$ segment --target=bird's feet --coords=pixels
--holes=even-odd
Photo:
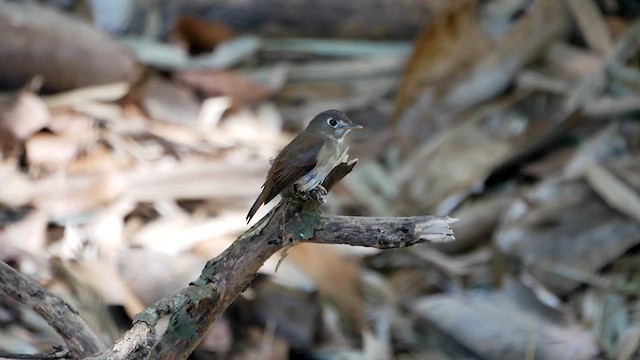
[[[317,185],[316,187],[308,192],[309,197],[314,200],[321,205],[325,204],[326,202],[326,197],[328,193],[326,189],[321,185]]]

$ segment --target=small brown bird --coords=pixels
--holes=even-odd
[[[342,112],[338,110],[327,110],[315,116],[304,131],[295,137],[288,145],[284,147],[274,160],[266,178],[262,191],[248,213],[246,218],[248,223],[261,205],[269,202],[286,188],[294,184],[296,191],[307,192],[314,189],[322,183],[326,177],[338,163],[348,148],[342,143],[345,137],[352,129],[362,129],[361,125],[355,124]]]

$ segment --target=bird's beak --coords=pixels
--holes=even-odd
[[[352,130],[362,129],[364,127],[358,124],[352,123],[347,125],[346,125],[342,128]]]

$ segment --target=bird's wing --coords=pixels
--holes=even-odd
[[[305,149],[283,149],[282,153],[277,157],[269,172],[265,189],[267,186],[271,189],[265,199],[265,204],[271,200],[287,187],[291,185],[300,178],[312,170],[316,165],[316,160],[322,146],[322,142],[314,142],[313,145]],[[295,154],[290,155],[293,151]]]
[[[316,159],[324,142],[307,138],[300,141],[293,141],[283,149],[273,162],[266,179],[262,191],[252,206],[246,218],[249,222],[262,204],[266,204],[279,194],[284,189],[312,170],[316,165]],[[313,144],[303,149],[297,145],[301,143],[306,144]]]

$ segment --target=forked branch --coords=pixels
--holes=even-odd
[[[132,328],[128,331],[108,350],[96,355],[93,359],[186,359],[229,305],[250,285],[257,272],[266,260],[280,250],[298,242],[307,242],[374,247],[383,249],[404,247],[422,243],[452,241],[454,237],[450,226],[455,220],[448,217],[422,216],[416,217],[382,217],[324,216],[320,214],[319,205],[311,200],[297,202],[286,196],[269,214],[241,236],[220,255],[207,263],[199,278],[178,293],[162,299],[135,317]],[[328,190],[351,171],[356,161],[352,162],[338,165],[322,184]],[[168,328],[160,338],[155,337],[155,326],[158,320],[165,316],[171,316]]]

